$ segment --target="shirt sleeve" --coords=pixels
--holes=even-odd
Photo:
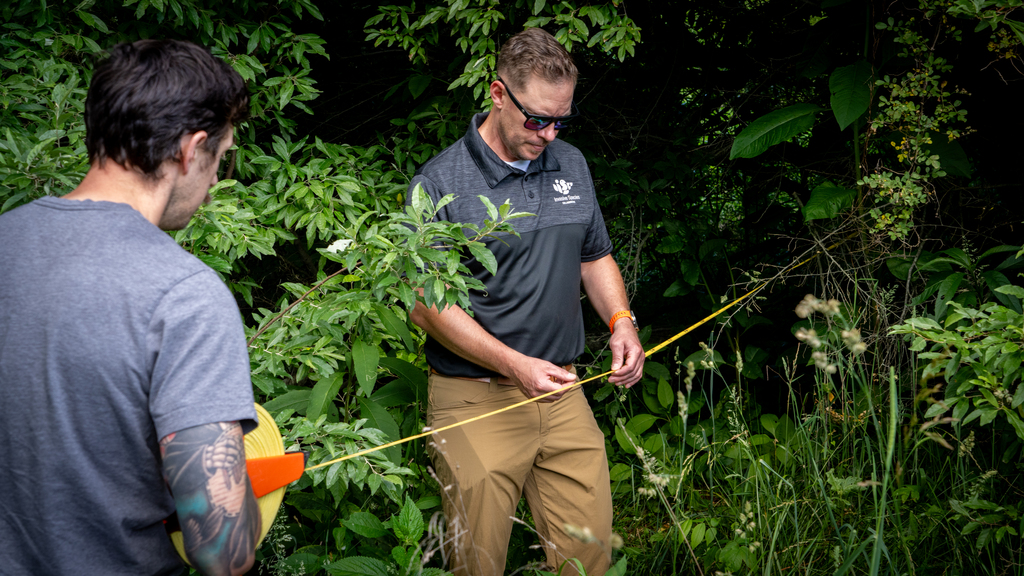
[[[581,251],[581,262],[589,262],[597,260],[611,253],[612,245],[595,191],[593,202],[593,210]],[[587,178],[590,190],[594,190],[593,182],[588,169]]]
[[[211,270],[204,270],[188,277],[173,286],[159,302],[150,321],[147,344],[152,368],[149,406],[159,439],[179,430],[214,422],[239,421],[245,433],[257,426],[247,347],[240,315],[236,304],[228,289]]]

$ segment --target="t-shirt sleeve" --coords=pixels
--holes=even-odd
[[[611,253],[612,245],[595,191],[595,197],[593,203],[593,210],[581,251],[581,262],[589,262],[597,260]],[[594,189],[593,183],[588,170],[587,177],[590,189]]]
[[[256,420],[247,347],[240,315],[236,304],[228,289],[212,271],[204,270],[188,277],[173,286],[159,302],[150,321],[147,344],[152,362],[149,408],[159,437],[195,426],[221,421],[239,421],[245,433],[256,427]]]

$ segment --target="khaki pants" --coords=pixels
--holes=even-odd
[[[612,516],[609,475],[604,439],[580,386],[553,403],[533,403],[432,436],[428,450],[441,483],[444,508],[448,521],[447,546],[449,569],[457,576],[494,576],[503,574],[514,515],[521,496],[526,495],[549,566],[557,569],[567,558],[579,558],[589,576],[601,576],[608,570]],[[477,416],[526,399],[516,387],[431,374],[429,381],[428,425],[437,428]],[[589,530],[601,543],[584,543],[567,535],[562,528],[567,524]],[[577,573],[569,564],[563,574]]]

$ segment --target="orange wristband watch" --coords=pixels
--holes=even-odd
[[[637,321],[635,316],[631,310],[623,310],[614,314],[611,318],[609,322],[609,326],[611,333],[614,333],[614,325],[618,320],[626,317],[630,318],[633,325],[636,330],[639,330]]]

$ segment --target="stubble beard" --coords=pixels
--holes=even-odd
[[[543,147],[540,151],[534,154],[529,140],[529,136],[520,136],[520,131],[526,129],[519,126],[509,125],[507,118],[498,123],[498,135],[504,147],[512,157],[514,162],[522,160],[531,161],[536,160],[546,147],[548,142],[541,140]],[[526,154],[533,154],[531,157]]]

